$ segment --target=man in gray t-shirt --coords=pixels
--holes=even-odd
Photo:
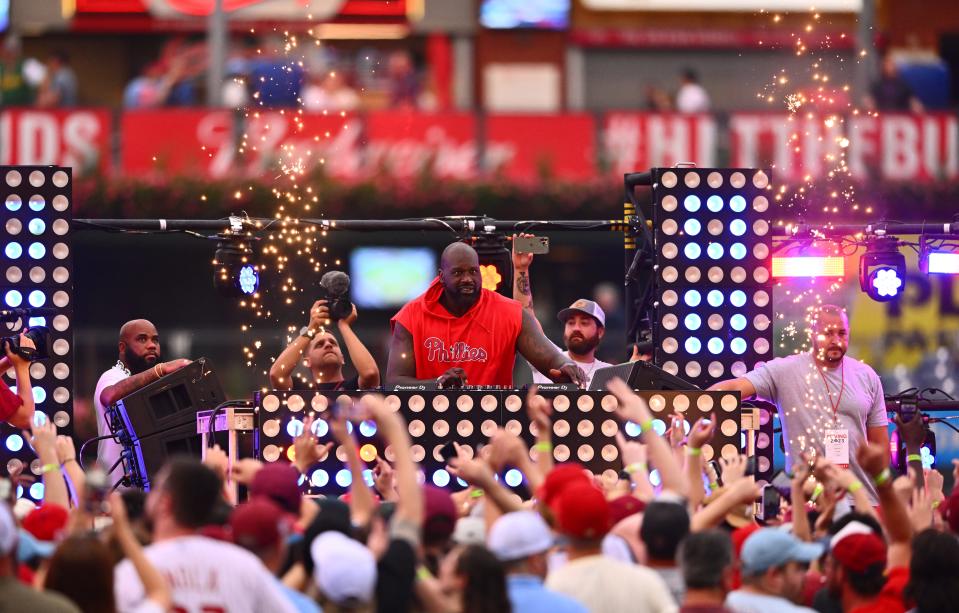
[[[847,356],[849,324],[844,309],[831,305],[822,305],[812,317],[812,351],[775,359],[737,379],[717,383],[711,389],[740,391],[743,398],[759,397],[777,404],[786,446],[787,471],[805,449],[813,449],[829,458],[826,442],[827,434],[848,433],[848,465],[864,486],[874,504],[878,501],[873,483],[856,462],[856,451],[865,441],[879,443],[887,447],[889,442],[884,396],[880,379],[873,369],[859,361]],[[842,444],[828,445],[835,449]]]

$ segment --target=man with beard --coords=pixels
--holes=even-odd
[[[595,358],[595,352],[605,333],[605,313],[596,302],[580,298],[567,308],[560,311],[557,316],[564,325],[563,341],[568,351],[562,353],[584,371],[587,389],[596,370],[611,365]],[[512,254],[514,270],[513,296],[534,319],[541,331],[541,326],[535,318],[529,272],[534,254],[518,253],[514,247]],[[553,382],[550,378],[544,375],[531,364],[533,382],[539,384]],[[559,347],[554,345],[557,351],[561,351]]]
[[[435,385],[441,388],[460,387],[467,385],[512,387],[512,376],[516,350],[537,369],[548,373],[554,381],[571,381],[582,386],[586,382],[583,372],[548,341],[536,321],[518,302],[483,288],[478,255],[470,245],[458,242],[447,246],[441,257],[439,275],[422,295],[405,305],[391,321],[392,335],[386,381],[392,385]]]
[[[380,376],[375,360],[351,327],[357,318],[357,311],[354,304],[350,315],[335,322],[345,346],[357,372],[356,376],[346,380],[343,373],[345,362],[343,352],[336,338],[327,328],[331,322],[328,300],[317,300],[313,305],[308,326],[301,329],[299,336],[291,342],[275,361],[269,372],[271,386],[276,390],[293,390],[292,373],[303,354],[307,353],[305,364],[309,369],[314,387],[319,390],[350,390],[371,389],[379,386]]]
[[[167,362],[160,362],[161,353],[158,332],[152,323],[143,319],[128,321],[121,327],[119,337],[119,360],[114,366],[102,374],[98,381],[94,395],[98,432],[98,436],[107,436],[111,434],[105,410],[119,400],[153,382],[190,364],[190,360],[180,359]],[[108,471],[112,474],[118,464],[122,449],[121,445],[113,438],[106,438],[99,441],[98,460],[104,470]]]
[[[709,390],[739,391],[743,399],[758,397],[777,404],[783,431],[783,437],[788,443],[786,450],[787,472],[805,449],[813,449],[834,464],[850,468],[865,488],[874,506],[878,500],[875,486],[856,461],[856,451],[866,442],[879,444],[888,449],[889,438],[883,388],[880,379],[873,369],[861,362],[846,356],[849,334],[849,324],[845,309],[832,305],[821,305],[811,313],[811,336],[812,350],[773,360],[739,378],[716,383]]]

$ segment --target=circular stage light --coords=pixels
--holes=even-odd
[[[746,257],[747,253],[747,249],[743,243],[739,243],[737,242],[730,246],[730,254],[733,258],[737,260],[741,260]]]
[[[723,200],[720,196],[716,195],[710,195],[707,200],[707,209],[712,212],[716,213],[722,210],[723,204]]]
[[[5,301],[7,305],[13,308],[17,308],[22,304],[23,298],[22,294],[17,290],[9,290],[5,296]]]
[[[718,354],[722,352],[724,348],[724,343],[721,338],[715,337],[711,337],[707,343],[707,347],[710,353],[714,354]]]
[[[730,325],[734,330],[738,331],[742,331],[746,327],[747,321],[745,316],[738,313],[730,317]]]
[[[735,354],[740,355],[744,353],[747,348],[747,344],[745,340],[740,337],[735,337],[730,343],[730,348]]]
[[[684,231],[687,235],[691,236],[695,236],[699,234],[701,230],[701,224],[698,220],[694,219],[688,219],[684,224]]]
[[[710,306],[714,307],[718,307],[722,305],[724,300],[724,296],[722,292],[718,290],[710,290],[707,294],[707,301]]]
[[[747,226],[744,220],[740,219],[735,219],[729,223],[729,229],[731,233],[735,236],[739,237],[744,235],[747,229]]]
[[[698,354],[702,347],[701,341],[695,337],[687,338],[684,345],[687,353],[694,354]]]
[[[684,295],[684,301],[686,305],[692,307],[696,307],[700,305],[702,298],[700,292],[697,290],[687,290]]]
[[[522,484],[523,480],[523,475],[518,469],[512,468],[507,471],[504,476],[504,480],[509,487],[517,487]]]
[[[437,487],[443,488],[449,485],[451,478],[450,474],[444,469],[437,469],[433,474],[431,479],[434,485]]]
[[[737,213],[741,213],[745,210],[747,205],[746,201],[744,197],[740,195],[734,195],[730,200],[730,208],[733,212]]]
[[[738,308],[744,306],[747,300],[747,297],[744,291],[740,290],[734,290],[730,295],[730,303],[734,306]]]
[[[697,212],[701,207],[701,201],[699,197],[695,195],[688,195],[684,200],[684,207],[687,211],[692,212]]]
[[[690,313],[684,318],[684,322],[686,329],[691,330],[698,330],[701,326],[701,318],[698,314]]]
[[[696,243],[688,243],[684,248],[684,253],[687,258],[691,260],[694,260],[700,257],[701,253],[701,247]]]

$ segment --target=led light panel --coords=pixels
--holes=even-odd
[[[0,166],[0,305],[0,309],[43,309],[29,313],[15,321],[0,324],[0,336],[13,336],[24,326],[46,326],[50,331],[51,355],[49,359],[31,364],[30,371],[38,420],[51,419],[61,434],[72,434],[73,378],[73,257],[70,233],[72,217],[72,172],[70,167],[40,166]],[[43,495],[39,462],[17,430],[4,423],[0,428],[0,470],[7,474],[22,471],[20,494],[39,501]],[[12,388],[17,384],[10,368],[3,376],[3,383]]]
[[[451,439],[475,454],[499,426],[520,436],[531,446],[535,441],[534,427],[526,417],[525,394],[519,391],[470,391],[396,392],[385,397],[389,407],[401,413],[406,421],[413,448],[413,456],[422,469],[424,482],[460,490],[465,486],[447,472],[439,451]],[[620,424],[614,413],[618,401],[610,393],[545,391],[541,394],[553,404],[552,442],[554,462],[578,462],[608,479],[615,479],[622,466],[615,440]],[[275,391],[257,395],[257,456],[265,462],[293,461],[293,434],[302,431],[303,420],[310,414],[327,419],[329,407],[339,399],[352,403],[361,401],[363,394],[319,393],[312,391]],[[661,434],[667,429],[670,416],[676,410],[684,415],[686,431],[700,417],[715,413],[718,422],[715,439],[702,452],[705,461],[721,456],[728,457],[740,453],[743,445],[740,429],[740,401],[737,393],[652,391],[638,393],[647,400],[654,417],[654,426]],[[307,471],[310,493],[338,496],[349,488],[350,478],[343,451],[336,446],[327,458]],[[362,459],[371,469],[378,454],[393,461],[392,450],[384,447],[372,421],[351,424]],[[525,475],[508,466],[500,476],[511,488],[525,487]],[[314,422],[314,431],[324,443],[332,440],[326,423],[322,419]],[[639,436],[639,427],[628,422],[622,430],[627,437]]]
[[[745,169],[658,168],[652,170],[654,208],[653,218],[656,255],[655,321],[653,327],[653,339],[656,345],[655,362],[665,370],[701,387],[706,387],[717,381],[739,376],[772,356],[772,288],[769,201],[771,196],[768,170]]]

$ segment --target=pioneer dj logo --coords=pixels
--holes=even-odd
[[[431,362],[435,361],[452,363],[455,362],[487,362],[487,352],[484,348],[472,347],[463,342],[459,342],[455,343],[447,350],[443,341],[436,337],[429,337],[424,344],[429,352],[427,360]]]

